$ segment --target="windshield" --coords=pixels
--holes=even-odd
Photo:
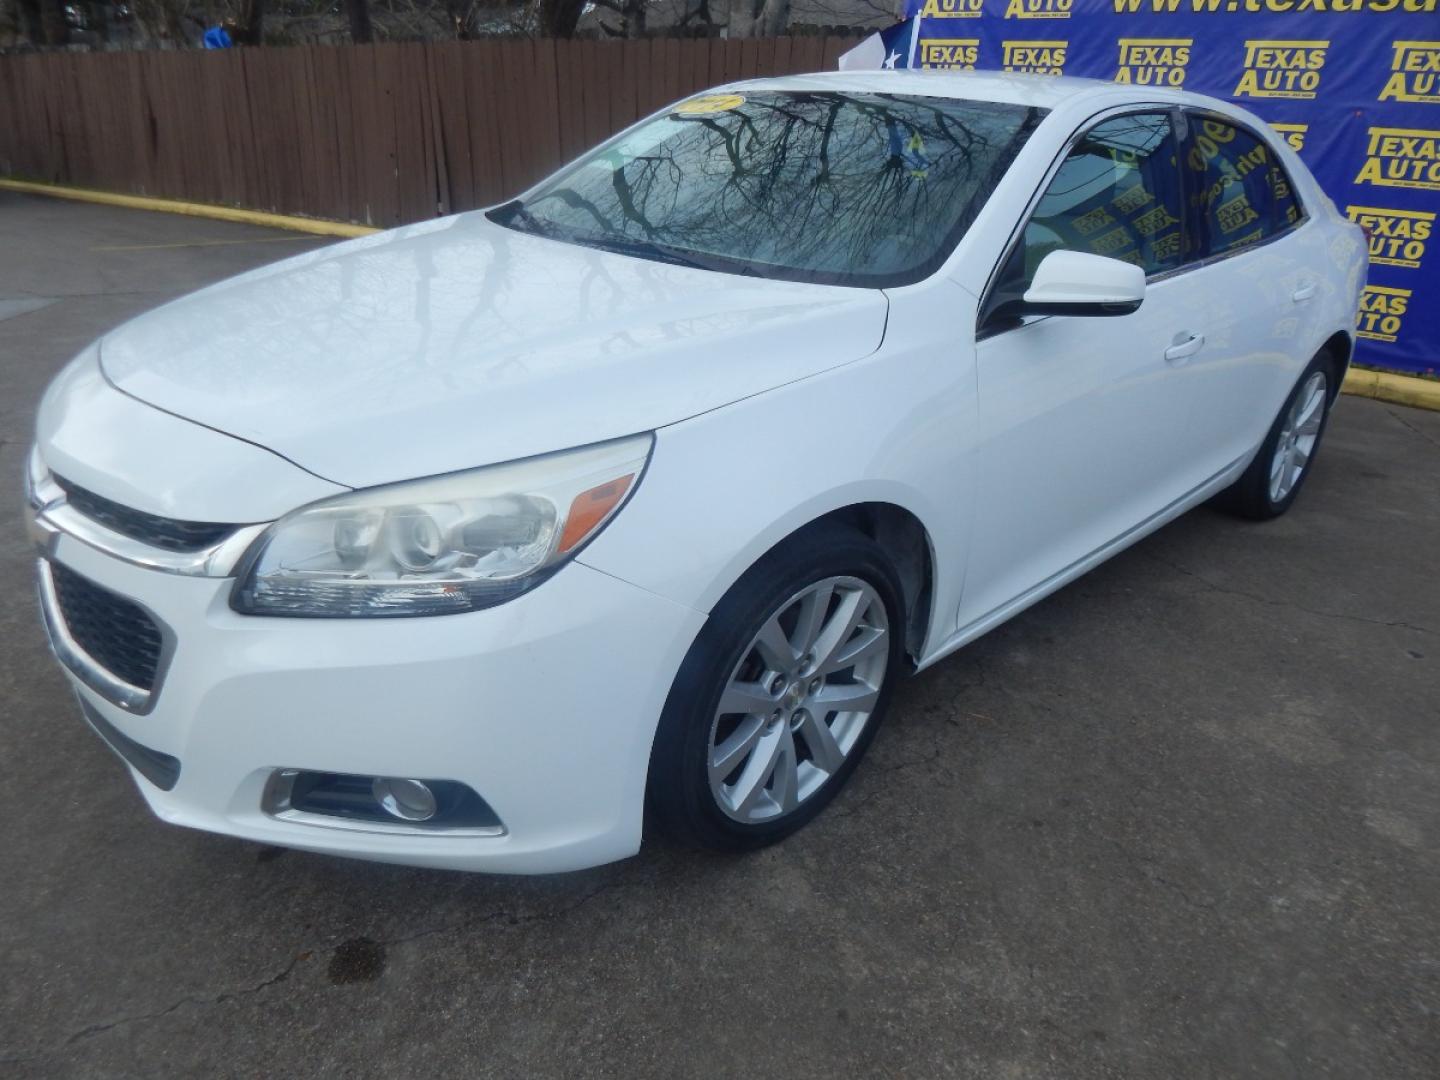
[[[491,220],[508,227],[568,242],[715,270],[794,280],[877,287],[913,283],[934,270],[953,249],[1042,115],[1044,110],[997,103],[867,93],[747,91],[709,94],[687,100],[592,152],[541,185],[533,194],[490,211]]]

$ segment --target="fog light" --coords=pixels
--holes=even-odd
[[[389,814],[400,819],[414,822],[425,821],[435,816],[437,809],[437,801],[430,787],[421,781],[410,779],[378,777],[372,782],[372,792],[375,799]]]
[[[272,816],[309,825],[329,825],[340,829],[372,826],[378,830],[395,829],[406,832],[429,831],[491,836],[504,834],[505,828],[494,811],[471,787],[453,780],[397,778],[280,768],[273,770],[262,793],[261,809]]]

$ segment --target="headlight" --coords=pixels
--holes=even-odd
[[[243,561],[230,604],[245,614],[314,617],[382,617],[434,615],[472,611],[500,604],[540,584],[601,530],[633,490],[647,462],[653,439],[647,434],[507,464],[362,490],[312,504],[275,522]]]

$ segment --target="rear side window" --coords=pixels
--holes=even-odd
[[[1275,213],[1274,218],[1276,231],[1283,231],[1301,221],[1302,211],[1292,181],[1278,160],[1274,160],[1272,166],[1271,184],[1275,199]]]
[[[1301,219],[1301,211],[1290,179],[1268,146],[1249,132],[1213,117],[1192,116],[1185,151],[1190,197],[1188,226],[1190,257],[1202,259],[1243,249],[1289,228]]]

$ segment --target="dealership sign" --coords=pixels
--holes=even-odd
[[[872,38],[842,59],[842,65],[999,70],[1098,77],[1140,86],[1179,87],[1234,101],[1263,117],[1307,163],[1342,212],[1370,233],[1371,270],[1357,325],[1359,361],[1395,370],[1440,372],[1440,257],[1432,240],[1440,198],[1440,0],[907,0],[906,21]]]

